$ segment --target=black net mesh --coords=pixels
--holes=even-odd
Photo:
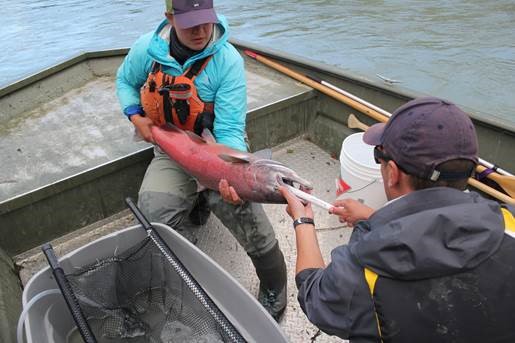
[[[174,270],[164,256],[149,238],[148,238],[128,250],[115,256],[100,260],[95,263],[67,276],[91,328],[98,342],[229,342],[223,331]],[[79,332],[71,332],[69,342],[81,342]]]

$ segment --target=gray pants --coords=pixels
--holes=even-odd
[[[186,173],[179,165],[160,150],[157,146],[154,150],[155,156],[148,167],[139,192],[138,206],[150,221],[164,223],[181,232],[193,227],[188,222],[188,217],[196,202],[199,195],[197,184],[194,178]],[[209,190],[204,190],[204,195],[211,210],[230,231],[250,257],[260,257],[272,249],[277,241],[272,227],[261,205],[256,203],[246,202],[241,205],[233,205],[225,202],[217,191]],[[191,235],[185,234],[191,241]]]

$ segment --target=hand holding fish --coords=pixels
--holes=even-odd
[[[223,179],[219,181],[219,192],[222,196],[223,200],[234,205],[240,205],[244,202],[243,201],[239,196],[233,187],[228,184],[227,180]]]
[[[310,202],[303,204],[299,198],[293,194],[285,187],[281,186],[279,190],[286,200],[288,204],[286,211],[293,220],[303,217],[314,218],[312,207]]]
[[[150,143],[155,143],[152,132],[152,126],[154,125],[151,119],[140,115],[139,114],[135,114],[130,117],[131,122],[132,122],[136,129],[139,135],[146,141]]]
[[[354,199],[341,199],[343,200],[338,200],[333,203],[334,207],[329,210],[329,213],[339,216],[339,221],[342,223],[346,223],[350,226],[354,226],[358,221],[363,220],[367,220],[371,216],[374,211],[375,210],[371,208]]]

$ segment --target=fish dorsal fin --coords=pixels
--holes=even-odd
[[[216,143],[216,140],[214,136],[210,130],[206,128],[204,128],[201,135],[204,140],[208,143]]]
[[[219,154],[218,156],[223,160],[230,163],[249,163],[250,161],[247,155],[242,154],[240,155],[239,155]]]
[[[260,159],[265,159],[270,160],[272,157],[272,150],[268,148],[267,149],[263,149],[258,151],[252,154],[256,157]]]
[[[160,129],[171,132],[183,133],[184,131],[171,123],[167,123],[160,127]]]
[[[193,141],[199,144],[206,144],[207,142],[204,138],[199,136],[193,132],[191,131],[185,130],[187,131],[184,131],[190,138]]]

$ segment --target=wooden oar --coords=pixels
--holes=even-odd
[[[491,163],[487,161],[480,158],[479,159],[479,163],[487,168],[492,168],[496,167],[495,170],[495,172],[502,175],[509,176],[513,177],[514,175],[503,169],[495,166]]]
[[[515,177],[513,177],[502,175],[496,173],[492,173],[489,175],[491,179],[501,186],[506,193],[508,193],[511,197],[515,198]],[[478,165],[476,169],[479,173],[480,173],[487,169],[487,168],[481,165]]]
[[[498,191],[491,187],[473,178],[468,178],[468,184],[497,199],[505,203],[511,204],[515,204],[515,200],[510,192],[510,196]],[[365,131],[370,127],[363,123],[354,115],[350,113],[347,122],[349,128],[358,129]],[[509,178],[509,185],[514,186],[511,178],[497,174],[497,178]],[[483,170],[487,168],[479,166]]]
[[[515,205],[515,199],[503,193],[498,191],[491,187],[473,178],[469,178],[468,180],[468,184],[497,199],[504,203],[509,204]]]
[[[347,122],[347,126],[350,128],[355,129],[359,129],[363,131],[366,131],[369,127],[358,119],[355,115],[351,113],[348,118]]]
[[[375,105],[368,102],[363,99],[356,96],[328,82],[315,77],[314,76],[306,75],[306,76],[314,81],[319,83],[335,91],[356,101],[366,106],[371,109],[376,111],[388,117],[392,116],[391,115],[390,113],[383,109]]]
[[[249,50],[244,50],[246,55],[287,75],[325,94],[334,98],[359,111],[380,122],[386,122],[391,115],[392,114],[375,106],[370,107],[368,102],[333,85],[329,86],[327,85],[328,83],[324,81],[324,85],[315,78],[305,76],[267,58]],[[479,158],[480,163],[489,167],[494,166],[489,162]],[[497,170],[507,176],[513,177],[513,175],[499,168]],[[488,175],[487,177],[493,180],[494,172]],[[504,188],[502,184],[499,185]]]
[[[247,50],[246,49],[245,54],[252,58],[281,72],[327,95],[332,97],[365,114],[380,122],[386,122],[388,118],[376,111],[367,107],[367,106],[340,93],[314,81],[313,80],[282,65],[251,51]]]

